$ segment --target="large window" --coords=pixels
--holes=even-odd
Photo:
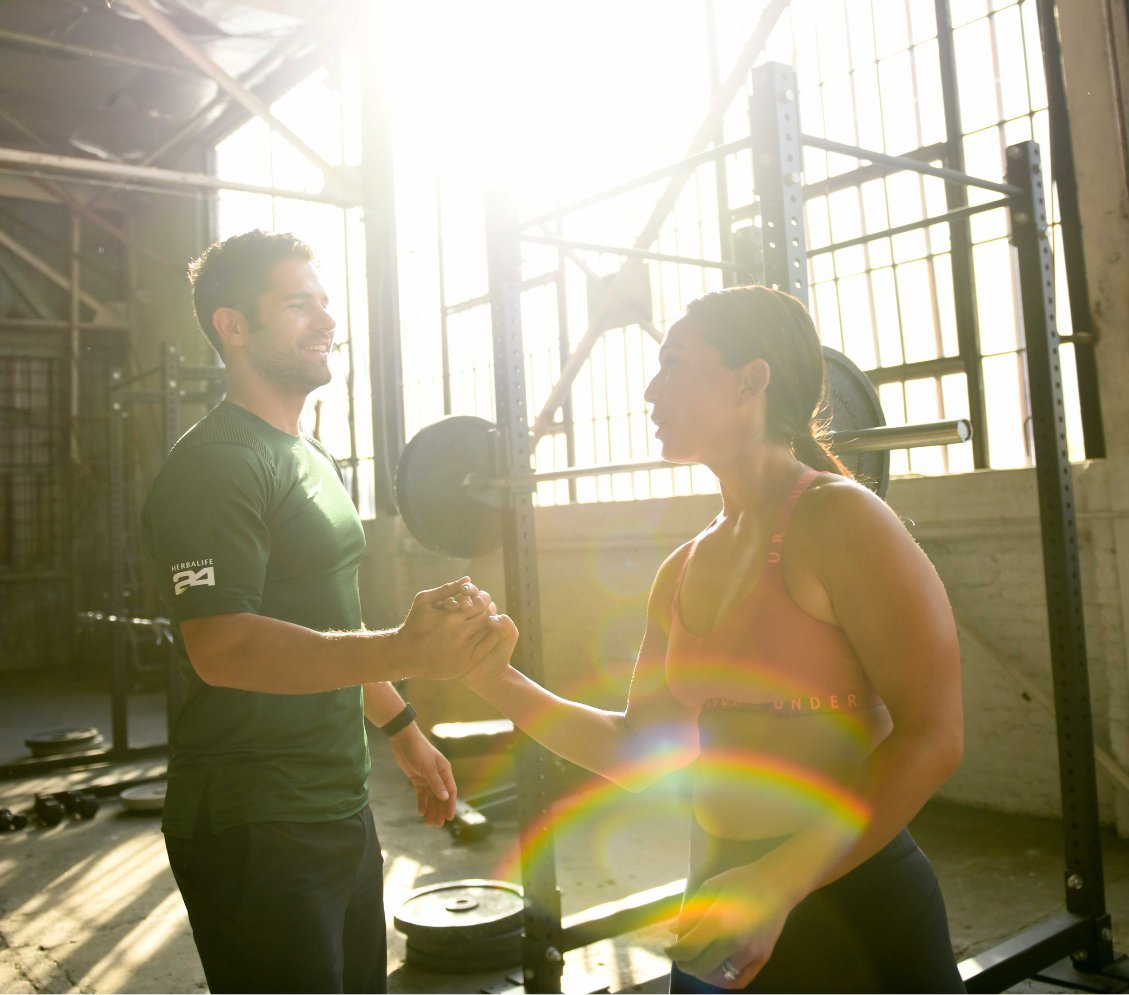
[[[253,228],[294,233],[317,249],[320,275],[330,299],[330,309],[337,322],[331,362],[333,381],[313,394],[304,414],[303,429],[324,442],[342,466],[354,501],[364,517],[372,517],[375,509],[373,460],[372,393],[369,373],[367,293],[365,284],[364,237],[360,210],[283,197],[226,190],[218,199],[217,238],[222,239]],[[315,74],[272,105],[273,116],[298,133],[332,166],[359,164],[358,76],[355,59],[346,54],[341,65]],[[324,189],[327,177],[263,121],[255,118],[216,147],[216,171],[223,179],[315,193]]]
[[[877,383],[888,423],[969,417],[971,396],[982,398],[984,462],[991,467],[1027,466],[1032,452],[1016,274],[1004,210],[981,213],[958,225],[923,223],[956,205],[940,180],[866,166],[852,157],[807,150],[804,165],[811,307],[826,343],[847,353]],[[1005,147],[1028,138],[1040,142],[1050,185],[1048,118],[1035,0],[793,0],[770,33],[762,58],[796,67],[804,133],[1003,180]],[[494,74],[512,71],[517,98],[490,103],[489,137],[499,131],[528,145],[517,158],[525,171],[514,185],[526,217],[679,158],[708,112],[711,94],[736,60],[766,6],[735,0],[680,6],[681,21],[655,17],[647,3],[615,5],[630,28],[609,45],[604,39],[625,23],[593,25],[582,8],[566,16],[584,24],[584,37],[566,37],[562,24],[509,40],[538,55],[492,52]],[[419,95],[413,93],[410,114],[436,124],[428,143],[438,150],[424,174],[410,146],[399,150],[404,167],[421,181],[402,197],[401,231],[414,231],[405,279],[405,407],[410,431],[452,412],[492,417],[491,356],[478,176],[467,176],[478,117],[458,98],[460,145],[443,147],[443,120],[420,112]],[[605,330],[567,395],[567,404],[535,448],[538,469],[639,458],[651,455],[641,388],[656,365],[657,339],[690,299],[723,283],[721,270],[666,261],[646,264],[651,293],[651,320]],[[615,273],[626,261],[613,254],[527,244],[524,318],[530,411],[540,412],[568,357],[588,332],[594,278]],[[729,231],[751,222],[754,199],[751,156],[745,151],[696,169],[663,219],[653,249],[676,257],[733,258]],[[669,184],[664,178],[590,207],[547,219],[542,231],[603,245],[633,245]],[[709,475],[686,471],[623,474],[541,487],[540,500],[635,498],[710,487]],[[972,469],[973,447],[956,445],[894,453],[894,473],[935,474]],[[1076,459],[1083,454],[1071,344],[1063,345],[1070,448]],[[712,139],[728,143],[748,134],[747,92],[733,101]],[[834,251],[827,246],[919,220],[921,230]],[[452,81],[474,75],[456,51],[446,54]],[[1059,279],[1059,331],[1071,331],[1064,281]],[[581,155],[586,188],[558,168]],[[973,188],[957,196],[972,204],[998,195]],[[408,341],[428,343],[413,356]]]
[[[657,366],[658,342],[690,300],[724,284],[726,271],[708,263],[735,257],[742,229],[757,224],[752,154],[746,147],[673,178],[665,174],[592,202],[589,195],[681,159],[688,152],[749,137],[748,82],[709,116],[754,30],[766,40],[758,59],[788,63],[798,72],[801,128],[807,134],[1003,180],[1005,147],[1032,137],[1041,144],[1049,181],[1048,117],[1035,0],[796,0],[789,4],[715,0],[656,7],[645,0],[581,0],[554,9],[513,1],[487,5],[389,4],[384,43],[359,38],[339,70],[308,80],[272,108],[333,162],[358,163],[357,59],[385,58],[393,120],[405,436],[449,414],[494,415],[491,333],[484,252],[483,187],[502,180],[533,235],[601,246],[631,246],[649,229],[658,233],[648,246],[666,258],[644,262],[598,248],[524,243],[526,373],[538,469],[638,460],[655,455],[642,389]],[[876,383],[889,424],[973,416],[980,421],[979,465],[1014,468],[1031,462],[1023,335],[1006,211],[992,210],[958,222],[926,223],[949,208],[997,196],[975,188],[955,192],[938,179],[868,165],[853,157],[807,149],[803,160],[811,309],[826,343],[850,356]],[[372,514],[372,418],[359,212],[243,193],[227,193],[219,206],[221,236],[256,225],[295,231],[317,246],[339,321],[336,377],[311,408],[310,423],[349,469],[355,497],[365,514]],[[222,176],[319,190],[325,177],[257,121],[231,136],[217,151]],[[637,499],[710,490],[713,476],[699,468],[609,474],[541,486],[539,502]],[[972,445],[895,452],[893,473],[940,474],[973,468]],[[1071,454],[1083,454],[1071,344],[1062,346]],[[609,276],[629,268],[633,309],[602,309],[597,302]],[[838,243],[918,221],[919,230],[842,247]],[[1070,332],[1065,280],[1059,279],[1059,331]],[[545,409],[565,370],[571,375],[559,407]]]
[[[812,308],[826,342],[849,355],[878,382],[885,415],[892,424],[968,416],[970,376],[980,379],[973,389],[982,392],[989,466],[1026,466],[1032,459],[1017,279],[1009,243],[1007,213],[999,209],[972,217],[965,234],[946,224],[836,252],[819,252],[822,246],[941,214],[947,209],[944,183],[908,173],[857,180],[857,160],[809,150],[805,158]],[[952,31],[945,29],[946,4],[927,0],[816,2],[793,2],[770,43],[769,56],[795,64],[800,80],[803,130],[842,142],[956,167],[981,178],[1003,181],[1006,146],[1031,138],[1040,143],[1049,192],[1049,128],[1039,31],[1034,0],[953,0],[947,5]],[[971,469],[972,447],[953,446],[895,454],[894,472],[934,473]],[[1083,452],[1072,349],[1063,345],[1070,450],[1078,458]],[[1058,224],[1053,229],[1059,271],[1057,308],[1060,331],[1068,334],[1070,322]],[[946,108],[944,78],[950,45],[955,96]],[[961,126],[955,153],[947,146],[946,115]],[[999,199],[987,190],[969,188],[967,203]],[[975,355],[962,355],[959,331],[963,321]],[[962,295],[960,273],[961,266],[972,287]],[[1057,203],[1047,205],[1057,221]]]

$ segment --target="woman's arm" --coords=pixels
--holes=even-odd
[[[893,729],[869,756],[855,790],[869,815],[864,829],[839,859],[828,866],[818,885],[835,879],[872,856],[902,830],[941,785],[956,771],[964,748],[959,646],[949,600],[936,570],[893,511],[876,495],[857,485],[837,484],[816,490],[806,511],[812,527],[805,535],[819,555],[809,560],[829,599],[834,615],[860,658],[868,676],[890,713]]]
[[[674,586],[676,552],[660,568],[650,593],[645,634],[632,677],[627,706],[623,713],[603,710],[557,696],[526,677],[497,654],[462,678],[471,688],[545,748],[560,756],[632,790],[641,790],[663,775],[688,764],[697,754],[697,733],[693,714],[672,697],[665,680],[665,656]]]

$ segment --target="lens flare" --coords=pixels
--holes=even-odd
[[[820,772],[763,752],[710,750],[709,756],[697,759],[693,776],[729,785],[736,791],[770,805],[773,799],[808,822],[833,825],[846,836],[858,836],[869,820],[869,808],[857,794]],[[656,777],[668,772],[676,760],[685,760],[684,756],[656,754],[649,760],[611,772],[617,784],[597,779],[560,798],[542,817],[526,827],[524,835],[504,857],[494,875],[503,879],[517,879],[523,864],[534,873],[539,861],[547,860],[555,837],[564,837],[598,819],[604,818],[623,801],[619,785],[630,787],[650,784]]]

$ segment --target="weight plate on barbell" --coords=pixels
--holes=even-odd
[[[885,421],[877,392],[865,373],[841,352],[825,346],[823,350],[826,370],[826,412],[820,413],[822,417],[830,416],[829,429],[845,440],[852,430],[885,426]],[[890,455],[888,450],[835,454],[859,481],[884,498],[889,484]]]
[[[496,550],[501,542],[502,522],[499,510],[473,495],[465,486],[466,477],[472,473],[488,479],[493,473],[495,425],[487,420],[472,416],[451,416],[422,429],[405,445],[396,470],[396,494],[400,513],[411,534],[428,549],[461,558],[470,558]]]

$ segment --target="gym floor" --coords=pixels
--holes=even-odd
[[[33,819],[26,829],[0,834],[0,992],[206,992],[182,904],[166,863],[157,814],[125,811],[120,802],[107,798],[94,818],[43,828]],[[1057,821],[992,813],[933,802],[911,828],[937,868],[944,889],[957,958],[968,958],[1063,910],[1061,834]],[[473,973],[440,973],[405,963],[405,939],[391,921],[413,889],[433,884],[483,878],[513,882],[516,827],[511,815],[491,816],[490,830],[482,839],[457,841],[448,830],[421,827],[414,812],[414,794],[394,766],[386,745],[374,736],[371,796],[385,853],[391,992],[521,992],[518,967]],[[587,790],[558,820],[555,836],[557,872],[565,916],[684,876],[685,826],[674,819],[674,785],[637,795]],[[108,736],[110,726],[108,697],[71,681],[55,681],[48,694],[41,680],[24,677],[0,681],[0,763],[27,759],[24,737],[45,729],[94,725]],[[667,970],[662,948],[671,935],[659,926],[591,945],[565,955],[565,992],[666,990],[657,981]],[[0,782],[0,808],[28,811],[36,792],[118,782],[161,773],[165,763],[159,758]],[[1119,953],[1129,951],[1129,841],[1103,836],[1107,901]],[[145,691],[130,696],[131,744],[162,741],[164,735],[161,694]],[[460,761],[462,790],[485,786],[498,772],[498,764]],[[1069,984],[1039,979],[1022,982],[1011,991],[1046,992],[1078,990]]]

